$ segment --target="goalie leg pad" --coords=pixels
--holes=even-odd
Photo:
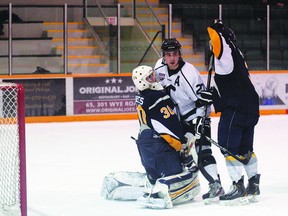
[[[198,171],[194,172],[190,172],[184,171],[182,173],[158,179],[155,185],[149,191],[145,191],[146,195],[137,199],[137,204],[145,207],[157,209],[164,209],[171,208],[175,205],[186,202],[190,200],[193,200],[195,196],[199,194],[200,190],[200,183],[198,177]]]
[[[144,196],[138,198],[137,200],[137,204],[140,206],[148,208],[157,209],[169,209],[173,207],[172,200],[171,202],[171,198],[169,195],[169,191],[168,186],[157,181],[155,185],[151,188],[147,188],[145,191],[145,192]]]
[[[198,176],[198,171],[193,172],[189,172],[185,171],[179,175],[175,175],[166,177],[159,179],[159,182],[168,185],[169,189],[169,194],[174,205],[186,202],[190,200],[193,200],[195,196],[197,196],[200,192],[200,184]]]
[[[128,172],[122,171],[124,172],[118,172],[110,173],[106,176],[104,178],[101,190],[101,196],[102,196],[107,199],[118,200],[135,200],[139,197],[143,195],[143,191],[147,182],[146,174],[137,172]]]

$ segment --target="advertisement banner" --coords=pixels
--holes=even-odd
[[[65,79],[15,79],[11,80],[4,80],[4,82],[8,82],[17,83],[21,84],[24,88],[25,96],[25,113],[26,117],[31,116],[51,116],[66,115],[66,108],[65,85]]]
[[[73,84],[74,88],[74,114],[105,114],[112,113],[110,114],[121,113],[136,113],[135,100],[135,96],[137,91],[132,81],[131,76],[118,76],[112,77],[108,76],[106,77],[101,77],[79,78],[74,78]]]
[[[260,102],[260,109],[287,109],[288,105],[288,74],[282,73],[284,74],[278,74],[274,73],[276,74],[253,74],[251,75],[251,79],[257,92],[259,96]]]
[[[261,110],[287,110],[288,108],[288,73],[251,73],[250,76],[252,82],[259,96],[260,111]],[[206,85],[207,79],[207,75],[205,74],[206,75],[202,75],[203,80],[205,85]],[[214,75],[212,75],[211,84],[211,86],[214,86]]]

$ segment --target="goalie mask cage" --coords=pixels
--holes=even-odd
[[[21,85],[13,83],[0,83],[0,216],[27,216],[27,206],[26,183],[26,167],[25,144],[25,122],[24,89]]]

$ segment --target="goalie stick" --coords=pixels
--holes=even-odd
[[[230,152],[230,151],[225,148],[221,146],[215,141],[209,137],[207,136],[204,137],[210,142],[210,143],[215,145],[216,146],[221,150],[229,155],[233,157],[240,162],[245,165],[247,165],[249,162],[252,156],[251,152],[249,151],[246,157],[242,157],[234,154]]]

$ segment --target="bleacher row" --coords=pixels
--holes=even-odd
[[[54,38],[43,35],[45,31],[43,28],[43,21],[23,21],[19,22],[13,22],[12,41],[12,49],[13,65],[14,73],[32,73],[37,70],[37,66],[44,67],[48,67],[48,65],[53,65],[51,72],[58,72],[62,71],[62,54],[56,53],[55,48],[53,45],[52,40]],[[8,56],[9,52],[8,39],[8,23],[4,21],[4,34],[0,38],[0,43],[1,47],[0,54],[0,59],[1,65],[0,70],[0,74],[7,74],[8,64]]]
[[[224,24],[235,31],[237,38],[237,44],[244,54],[251,69],[266,69],[267,53],[267,39],[266,11],[266,7],[256,7],[252,5],[231,6],[223,5],[222,10],[222,17]],[[25,57],[38,58],[39,63],[43,58],[43,67],[50,66],[49,70],[56,73],[63,72],[63,51],[59,45],[56,53],[56,46],[60,44],[47,35],[47,28],[43,28],[43,21],[26,21],[15,25],[13,23],[13,56],[23,61],[24,65],[29,63]],[[204,5],[201,4],[197,5],[173,5],[173,17],[180,18],[182,23],[182,33],[193,34],[193,48],[195,52],[199,51],[202,52],[207,50],[208,42],[207,27],[219,16],[218,5],[214,4]],[[271,8],[270,37],[270,69],[288,69],[288,7],[280,9],[275,7]],[[0,37],[1,50],[0,51],[0,60],[7,68],[8,44],[7,31],[6,34]],[[26,72],[33,72],[38,64],[26,70]],[[27,44],[31,44],[24,49],[19,49]],[[92,48],[92,46],[86,46],[86,50]],[[8,71],[5,67],[3,71]],[[79,64],[71,64],[77,66]],[[5,25],[7,30],[7,23]],[[76,51],[79,53],[79,49]]]
[[[235,32],[237,39],[237,44],[244,54],[251,69],[267,69],[267,32],[266,11],[266,7],[258,7],[251,5],[242,5],[237,7],[224,5],[222,8],[222,19],[224,24]],[[181,31],[193,34],[194,48],[196,50],[207,50],[208,42],[207,27],[213,23],[214,19],[219,17],[217,5],[177,5],[174,12],[181,18],[183,26]],[[288,7],[284,8],[279,8],[271,7],[270,16],[270,42],[269,46],[270,58],[270,69],[288,69]]]

